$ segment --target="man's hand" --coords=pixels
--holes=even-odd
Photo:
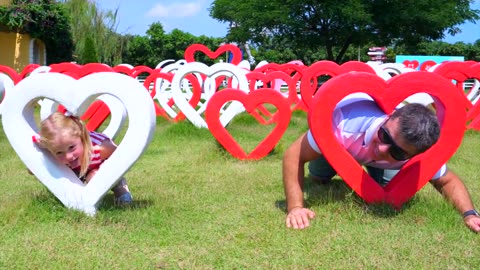
[[[315,217],[315,213],[311,210],[306,208],[297,207],[292,209],[291,209],[287,215],[286,220],[286,226],[289,228],[293,227],[295,229],[302,229],[306,228],[310,226],[309,220],[314,218]]]
[[[465,225],[471,230],[477,233],[479,233],[480,231],[480,217],[475,215],[470,215],[466,217],[465,216],[464,221]]]

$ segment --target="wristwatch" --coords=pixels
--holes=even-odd
[[[480,216],[480,214],[474,209],[470,210],[469,210],[463,213],[463,218],[467,217],[468,216],[473,215]]]

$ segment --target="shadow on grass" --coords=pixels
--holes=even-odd
[[[139,200],[134,198],[132,204],[126,205],[116,205],[114,202],[114,197],[112,193],[108,193],[108,194],[104,196],[97,210],[121,209],[144,209],[149,207],[153,204],[151,200]]]
[[[308,207],[331,204],[341,202],[346,204],[344,205],[354,205],[359,208],[360,208],[365,212],[377,216],[386,218],[398,215],[415,204],[418,200],[415,196],[401,207],[399,210],[395,209],[390,205],[385,203],[372,204],[368,204],[360,197],[340,178],[335,178],[330,182],[326,184],[322,184],[313,182],[310,177],[306,177],[304,185],[305,201],[305,206]],[[280,200],[275,203],[276,207],[286,212],[286,200]]]
[[[154,203],[150,200],[138,200],[134,199],[132,204],[128,205],[116,205],[114,202],[114,198],[113,194],[109,193],[103,197],[99,204],[98,211],[106,211],[110,210],[143,209],[150,207]],[[63,209],[67,209],[58,198],[57,199],[54,195],[47,191],[43,192],[43,191],[34,194],[32,199],[33,205],[39,205],[46,208],[53,210]]]

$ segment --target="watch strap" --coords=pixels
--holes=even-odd
[[[463,214],[463,218],[467,217],[468,216],[473,215],[480,216],[480,214],[474,209],[466,211]]]

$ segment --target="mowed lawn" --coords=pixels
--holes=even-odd
[[[266,157],[260,160],[242,161],[234,158],[219,145],[208,130],[196,128],[187,121],[172,123],[158,117],[154,138],[144,154],[126,175],[135,203],[125,208],[114,206],[112,192],[106,194],[95,218],[65,208],[34,176],[30,175],[10,145],[2,129],[0,133],[0,179],[3,191],[0,197],[0,269],[477,269],[480,264],[480,235],[470,232],[463,224],[461,216],[428,184],[398,212],[385,205],[366,205],[339,177],[330,185],[318,186],[307,179],[305,190],[306,204],[317,213],[309,229],[298,231],[285,228],[285,201],[282,182],[281,167],[283,152],[307,127],[306,113],[295,111],[288,129],[275,149]],[[465,182],[476,204],[480,206],[480,133],[468,130],[461,146],[448,164]],[[250,152],[273,127],[258,124],[247,115],[239,115],[227,128],[244,148]]]

